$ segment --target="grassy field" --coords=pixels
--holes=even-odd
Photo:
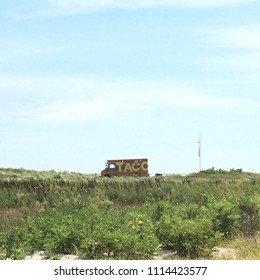
[[[47,257],[51,259],[57,258],[62,254],[75,254],[84,259],[153,259],[160,250],[169,250],[175,253],[175,257],[187,259],[215,259],[214,250],[219,247],[232,248],[236,253],[234,259],[260,259],[259,247],[260,213],[260,174],[242,172],[242,170],[232,170],[228,171],[211,169],[196,173],[183,176],[177,174],[158,177],[142,178],[121,178],[106,179],[94,174],[84,174],[72,172],[39,171],[20,169],[0,169],[0,259],[23,259],[28,252],[45,251]],[[223,256],[222,258],[231,258],[231,256]]]

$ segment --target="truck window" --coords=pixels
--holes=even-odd
[[[110,163],[108,167],[108,169],[116,169],[116,164],[114,163]]]

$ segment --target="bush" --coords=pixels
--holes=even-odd
[[[258,196],[250,197],[244,197],[244,196],[240,198],[239,203],[239,208],[241,217],[240,228],[243,234],[251,236],[255,234],[259,231],[260,227],[260,213],[259,198]]]
[[[225,200],[221,200],[221,201],[211,203],[208,207],[209,207],[212,212],[211,214],[214,225],[216,231],[221,231],[219,232],[223,233],[225,238],[231,238],[235,236],[239,233],[240,217],[238,209],[235,205]]]
[[[27,247],[33,251],[44,250],[50,256],[54,254],[79,254],[82,258],[93,259],[117,258],[126,259],[141,259],[148,258],[154,253],[155,249],[159,244],[154,232],[154,228],[150,218],[145,212],[141,213],[139,208],[126,209],[121,211],[114,207],[103,207],[103,205],[97,206],[93,205],[82,209],[76,209],[67,208],[60,212],[56,211],[47,211],[41,214],[34,220],[29,223],[25,233]]]
[[[24,247],[23,245],[24,243],[22,230],[18,228],[14,228],[6,232],[0,232],[0,249],[2,249],[4,254],[4,258],[17,260],[22,258],[24,254]]]
[[[39,215],[36,219],[28,223],[26,235],[27,239],[27,246],[33,251],[41,250],[45,250],[49,253],[68,254],[77,253],[81,243],[81,241],[85,236],[87,231],[86,224],[84,220],[84,214],[80,211],[76,209],[70,214],[62,213],[64,214],[59,213],[55,211],[48,211]]]
[[[209,256],[211,253],[211,249],[220,241],[221,233],[214,230],[214,224],[207,213],[208,211],[204,208],[194,205],[186,207],[184,206],[179,207],[172,213],[165,213],[161,218],[157,224],[157,236],[162,243],[164,248],[176,251],[180,256],[184,256],[190,258],[195,258],[205,256]]]
[[[138,213],[138,211],[133,211],[129,212],[114,212],[113,215],[109,214],[109,219],[100,219],[98,223],[96,219],[95,226],[90,234],[83,242],[81,248],[82,253],[85,258],[96,259],[102,259],[108,257],[112,257],[116,259],[144,259],[152,255],[159,244],[159,242],[155,235],[152,223],[146,215]]]

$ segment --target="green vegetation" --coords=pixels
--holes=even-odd
[[[240,258],[260,258],[258,251],[249,248],[259,248],[258,241],[258,233],[260,229],[260,175],[236,170],[225,171],[212,168],[198,173],[190,174],[186,176],[173,175],[145,178],[118,178],[108,179],[97,176],[72,172],[57,172],[53,171],[43,172],[20,169],[0,169],[0,259],[22,259],[27,252],[45,251],[49,258],[58,258],[60,254],[76,254],[85,259],[152,259],[158,250],[165,249],[175,252],[179,257],[189,259],[212,258],[212,248],[223,245],[238,248],[241,253]],[[240,244],[248,244],[241,248]]]

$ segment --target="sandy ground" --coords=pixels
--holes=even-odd
[[[237,257],[237,253],[235,249],[230,248],[226,248],[216,247],[213,251],[213,259],[226,260],[235,260]],[[161,260],[180,259],[174,252],[166,250],[161,250],[155,257],[154,255],[154,260]],[[25,260],[43,260],[45,259],[45,255],[44,251],[40,251],[32,254],[28,254],[25,258]],[[69,254],[71,255],[61,255],[59,259],[62,260],[77,260],[81,259],[76,255],[73,255]]]
[[[25,260],[43,260],[45,259],[45,255],[44,251],[38,251],[40,252],[36,252],[32,254],[28,254],[25,258]],[[80,258],[76,255],[61,255],[59,259],[62,260],[77,260]]]
[[[237,250],[230,248],[226,248],[216,247],[213,252],[213,257],[214,259],[227,260],[236,260],[237,258]]]

